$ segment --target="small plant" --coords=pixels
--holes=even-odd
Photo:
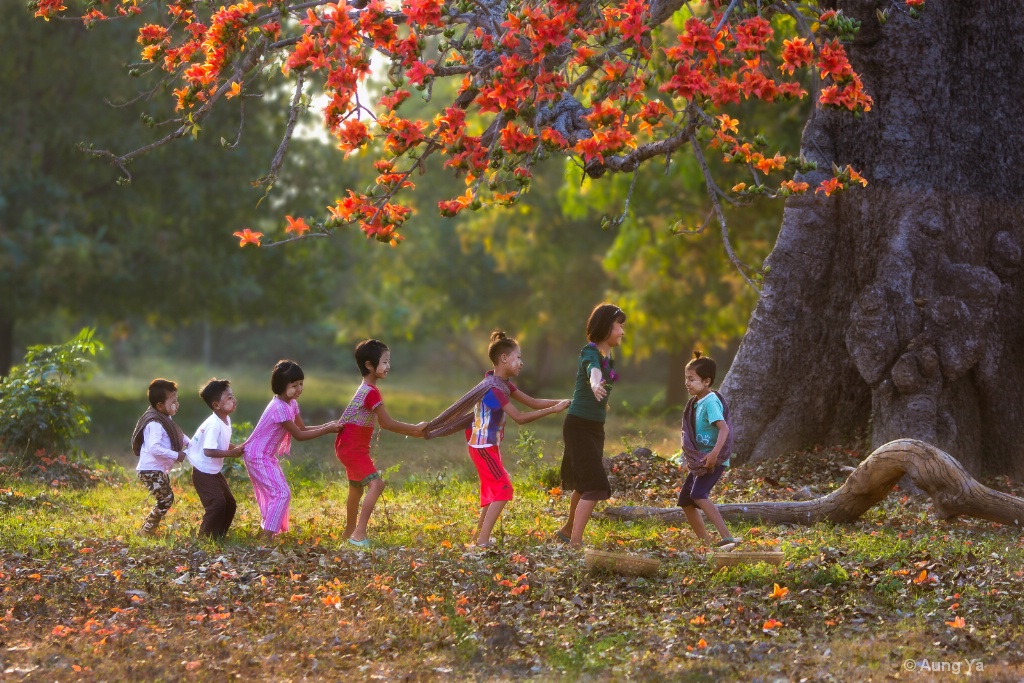
[[[529,481],[535,482],[543,488],[548,489],[558,485],[561,479],[559,469],[548,465],[544,462],[543,441],[537,437],[535,432],[527,429],[520,429],[513,451],[517,456],[516,465]]]
[[[544,458],[543,447],[543,441],[536,437],[536,433],[527,429],[519,429],[515,445],[513,446],[513,450],[518,457],[517,464],[520,468],[528,469]]]
[[[75,439],[88,433],[90,418],[86,408],[70,387],[73,379],[86,377],[91,359],[103,345],[93,339],[94,330],[86,328],[70,341],[56,346],[33,346],[28,349],[24,364],[14,367],[9,375],[0,382],[0,446],[6,453],[22,455],[30,450],[42,449],[48,452],[62,452],[71,447]]]

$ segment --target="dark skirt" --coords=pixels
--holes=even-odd
[[[582,500],[605,500],[611,497],[610,485],[603,465],[604,433],[604,423],[588,420],[569,413],[563,423],[563,437],[565,449],[561,466],[562,489],[580,492]]]

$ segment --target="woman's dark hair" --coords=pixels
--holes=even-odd
[[[503,331],[496,330],[491,333],[490,338],[491,342],[488,349],[488,356],[491,362],[495,365],[499,362],[502,355],[511,352],[519,346],[516,340],[510,337]]]
[[[623,311],[616,305],[609,303],[602,303],[595,307],[589,317],[586,328],[588,340],[594,343],[598,343],[607,339],[610,335],[615,322],[626,323],[626,317]]]
[[[275,395],[279,395],[283,393],[289,384],[300,380],[304,380],[304,374],[300,366],[295,362],[288,360],[280,360],[275,366],[272,372],[271,383],[272,390]]]
[[[152,381],[148,388],[148,399],[153,409],[160,403],[164,403],[171,392],[176,392],[178,388],[175,382],[161,378],[157,378]]]
[[[227,380],[212,378],[199,391],[201,397],[212,410],[213,408],[213,403],[219,401],[224,393],[230,386],[230,382]]]
[[[366,367],[366,362],[370,362],[375,370],[378,366],[383,355],[389,349],[385,343],[376,339],[368,339],[359,343],[356,347],[354,353],[355,360],[363,377],[369,375],[372,371]]]
[[[689,361],[685,367],[687,369],[692,369],[697,376],[702,379],[710,379],[712,386],[715,381],[717,370],[717,363],[711,358],[703,355],[701,351],[695,350],[693,359]]]

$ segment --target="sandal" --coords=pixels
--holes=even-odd
[[[720,548],[725,546],[738,544],[741,540],[731,537],[729,538],[725,538],[716,543],[714,547]]]
[[[357,547],[365,549],[370,547],[371,543],[368,537],[361,540],[355,540],[349,537],[348,542],[349,544]]]
[[[558,540],[562,542],[567,544],[571,543],[571,538],[567,536],[559,529],[555,534]]]

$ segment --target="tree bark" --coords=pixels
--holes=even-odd
[[[917,440],[905,439],[891,442],[877,449],[859,465],[840,488],[826,496],[810,501],[797,501],[724,504],[717,507],[727,521],[758,521],[810,525],[820,522],[846,523],[854,521],[871,507],[886,497],[899,480],[905,475],[931,498],[935,515],[942,520],[963,516],[978,518],[1013,526],[1019,530],[1024,522],[1024,499],[990,489],[976,481],[955,458],[934,446]],[[672,523],[685,522],[685,516],[680,508],[625,507],[608,507],[605,514],[620,519],[653,518]]]
[[[1020,253],[1024,238],[1024,129],[1018,120],[1024,89],[1024,15],[1011,0],[930,4],[917,21],[896,10],[887,24],[880,26],[874,16],[877,3],[861,0],[838,3],[846,14],[864,22],[849,55],[876,104],[859,120],[840,112],[817,110],[804,130],[801,152],[821,169],[803,177],[814,186],[829,175],[830,164],[851,165],[869,179],[868,188],[788,199],[779,239],[768,261],[763,293],[722,390],[731,402],[737,461],[762,459],[815,443],[836,443],[868,428],[874,447],[896,438],[915,437],[956,453],[967,470],[1024,476],[1024,294]]]

